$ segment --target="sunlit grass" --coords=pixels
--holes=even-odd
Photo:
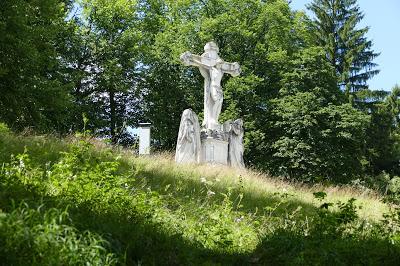
[[[140,157],[133,155],[130,150],[123,151],[124,159],[132,164],[139,164],[144,172],[152,174],[153,178],[147,178],[146,182],[154,188],[158,188],[183,181],[191,181],[184,190],[177,191],[178,194],[185,195],[189,193],[194,194],[204,186],[204,179],[213,183],[210,188],[222,192],[227,190],[227,188],[232,188],[245,194],[244,200],[246,204],[246,209],[251,210],[272,204],[270,200],[278,195],[287,194],[290,200],[317,207],[322,203],[314,198],[313,192],[323,191],[327,193],[326,201],[336,202],[340,201],[344,202],[352,198],[356,198],[356,204],[360,206],[359,215],[362,218],[377,221],[381,219],[383,214],[388,212],[389,208],[387,204],[383,202],[383,198],[376,192],[366,188],[364,190],[348,185],[336,186],[308,185],[292,181],[271,177],[261,172],[250,169],[234,169],[226,166],[202,164],[200,165],[195,164],[179,165],[175,164],[173,154],[171,153],[161,153]]]
[[[379,250],[369,260],[372,264],[388,257],[387,265],[400,258],[397,235],[400,228],[395,217],[383,216],[389,211],[389,207],[377,192],[349,185],[335,186],[310,185],[270,176],[252,169],[234,169],[226,166],[202,164],[175,165],[173,153],[159,153],[146,156],[137,156],[133,150],[115,147],[95,139],[71,137],[60,139],[50,136],[17,136],[10,134],[0,134],[0,159],[3,165],[0,182],[0,201],[3,205],[5,217],[14,211],[13,202],[29,202],[36,209],[38,200],[43,200],[48,205],[43,213],[50,208],[70,209],[70,223],[64,228],[72,228],[71,241],[86,241],[85,235],[95,236],[93,243],[99,242],[103,248],[98,252],[89,244],[81,250],[91,250],[102,260],[115,259],[124,264],[157,264],[167,258],[167,264],[178,264],[191,265],[202,261],[229,265],[233,263],[248,264],[255,261],[262,265],[271,261],[281,264],[300,262],[307,264],[325,264],[331,260],[329,254],[338,252],[337,261],[346,264],[353,260],[354,252],[360,261],[366,259],[364,250],[372,251]],[[37,251],[23,245],[23,240],[19,239],[22,248],[28,252],[24,257],[37,256]],[[313,193],[325,191],[328,195],[322,200],[317,200]],[[12,230],[6,230],[4,234],[12,244]],[[350,198],[356,198],[355,204],[357,208],[353,208]],[[39,220],[32,227],[38,226],[46,222]],[[329,209],[320,208],[321,204],[329,204]],[[0,256],[5,254],[0,242]],[[74,256],[73,252],[66,251],[66,256]],[[57,233],[54,245],[59,245],[57,238]],[[313,254],[303,257],[303,253]]]
[[[323,191],[327,193],[326,201],[346,201],[352,198],[356,198],[356,203],[361,207],[359,214],[361,218],[376,220],[381,219],[383,214],[387,212],[389,208],[382,200],[382,198],[378,193],[368,189],[363,190],[350,186],[338,186],[308,185],[269,176],[264,173],[250,169],[237,170],[226,166],[203,164],[176,165],[173,153],[158,153],[147,156],[136,156],[132,150],[116,148],[122,172],[133,172],[139,181],[162,193],[168,185],[169,190],[175,190],[174,194],[183,197],[189,195],[203,197],[205,185],[202,179],[213,184],[207,187],[216,192],[225,193],[229,187],[233,192],[246,194],[243,200],[245,209],[252,211],[273,204],[275,196],[287,194],[290,200],[307,205],[317,207],[321,204],[313,196],[314,192]],[[77,142],[76,138],[72,136],[62,140],[56,138],[50,135],[44,136],[13,136],[8,137],[12,145],[0,145],[0,161],[7,161],[10,154],[18,154],[27,149],[33,161],[40,163],[54,162],[60,157],[60,151],[67,150],[68,143]],[[91,142],[94,146],[96,151],[104,153],[110,146],[101,141],[92,139]],[[7,137],[3,137],[0,141],[7,142]]]

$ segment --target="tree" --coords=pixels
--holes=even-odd
[[[146,23],[146,29],[151,29],[152,35],[147,32],[146,41],[148,46],[145,64],[146,68],[142,83],[145,94],[145,114],[154,124],[154,136],[163,148],[172,149],[175,145],[179,123],[180,115],[185,108],[191,108],[201,117],[203,97],[202,86],[203,79],[197,69],[185,67],[179,62],[180,54],[188,50],[194,53],[202,53],[204,44],[213,39],[220,47],[220,56],[230,62],[238,61],[243,71],[240,77],[221,80],[224,93],[223,111],[220,117],[220,122],[230,119],[243,118],[245,122],[246,161],[253,165],[264,165],[268,154],[266,148],[270,131],[266,122],[270,113],[267,104],[268,100],[277,96],[279,90],[281,77],[290,56],[303,45],[297,31],[300,18],[293,15],[287,2],[282,0],[272,1],[246,0],[200,1],[174,1],[143,1],[146,8],[143,19]]]
[[[272,136],[271,150],[273,154],[268,164],[273,174],[299,179],[305,181],[329,180],[335,182],[345,182],[355,177],[359,177],[364,169],[365,162],[364,153],[366,130],[369,124],[369,116],[347,104],[343,104],[343,95],[336,85],[336,80],[334,68],[324,60],[325,55],[323,49],[316,47],[312,47],[303,50],[291,60],[292,66],[284,76],[280,96],[271,101],[273,113],[271,129],[276,133]]]
[[[60,50],[64,42],[63,35],[66,23],[64,19],[68,9],[64,2],[59,0],[37,1],[11,0],[3,0],[0,5],[0,119],[7,123],[12,129],[21,130],[26,127],[31,127],[38,131],[50,131],[65,132],[69,129],[68,116],[68,109],[71,105],[69,94],[70,87],[64,79],[63,67],[60,59]]]
[[[358,23],[362,20],[364,16],[359,7],[356,0],[314,0],[308,7],[315,14],[315,19],[313,23],[315,30],[315,38],[316,44],[325,48],[327,58],[331,65],[335,68],[338,78],[338,86],[343,89],[348,97],[353,93],[368,88],[367,81],[380,71],[376,69],[377,64],[373,62],[374,58],[379,55],[372,50],[372,41],[365,38],[369,27],[359,28]]]
[[[356,96],[362,100],[358,103],[359,107],[362,107],[364,112],[368,112],[371,117],[371,123],[368,129],[368,134],[366,139],[367,143],[367,156],[370,163],[370,172],[373,174],[379,174],[384,171],[393,175],[400,175],[400,167],[399,163],[400,157],[400,133],[399,129],[400,115],[400,87],[396,85],[391,92],[385,91],[365,91]]]
[[[82,1],[81,11],[72,20],[74,34],[70,40],[66,58],[71,71],[70,79],[74,85],[72,93],[77,107],[74,114],[76,124],[80,124],[82,113],[86,113],[89,120],[89,127],[97,135],[109,137],[113,143],[118,143],[125,134],[127,126],[136,124],[139,112],[137,108],[139,99],[136,90],[139,47],[140,35],[137,24],[138,20],[137,1],[123,0],[114,1],[108,0],[97,0],[95,1]]]

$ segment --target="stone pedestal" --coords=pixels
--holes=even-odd
[[[201,162],[206,163],[217,164],[228,165],[228,146],[229,144],[228,139],[228,135],[220,129],[221,127],[220,125],[218,130],[203,130],[201,133]]]
[[[146,155],[150,154],[150,130],[151,124],[149,123],[139,123],[139,155]]]
[[[201,157],[201,161],[207,163],[218,164],[227,165],[228,163],[228,141],[221,140],[219,139],[215,139],[211,137],[209,137],[201,140],[202,153]]]

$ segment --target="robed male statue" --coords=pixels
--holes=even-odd
[[[206,129],[217,130],[221,130],[221,126],[218,122],[219,114],[220,116],[223,100],[223,93],[221,85],[221,81],[224,73],[227,73],[233,76],[238,76],[240,73],[240,67],[237,62],[231,63],[224,62],[218,55],[219,49],[215,42],[208,42],[204,47],[204,53],[200,56],[194,55],[188,51],[182,54],[180,58],[185,65],[197,66],[199,69],[201,74],[204,78],[204,118],[202,126]]]

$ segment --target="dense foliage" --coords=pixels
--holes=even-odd
[[[245,160],[247,165],[268,171],[272,174],[305,181],[328,180],[334,182],[348,182],[367,175],[378,175],[384,171],[392,177],[399,175],[398,121],[399,109],[396,89],[391,95],[376,97],[367,88],[367,80],[377,73],[372,42],[364,37],[368,29],[358,27],[363,16],[355,0],[313,1],[308,8],[316,15],[313,21],[305,13],[291,10],[288,0],[195,0],[191,1],[149,0],[12,1],[4,0],[0,6],[0,120],[14,130],[21,131],[27,128],[40,132],[67,133],[89,129],[96,136],[109,139],[113,144],[130,145],[136,141],[127,131],[142,121],[151,122],[154,149],[174,150],[181,113],[185,108],[191,108],[202,117],[202,77],[197,69],[183,66],[179,61],[179,55],[187,50],[200,55],[206,42],[213,40],[218,44],[224,61],[238,61],[243,71],[238,78],[223,78],[224,104],[220,120],[242,118],[245,123]]]
[[[225,168],[219,174],[173,165],[170,160],[134,157],[125,152],[118,152],[106,146],[80,138],[65,142],[50,138],[15,136],[3,131],[0,135],[0,152],[0,261],[6,265],[26,265],[27,260],[32,265],[191,265],[203,264],[238,265],[338,264],[395,265],[400,258],[400,231],[399,212],[394,209],[390,211],[375,198],[364,198],[359,194],[352,198],[343,194],[340,200],[330,201],[325,192],[314,192],[314,199],[311,191],[298,189],[284,190],[273,184],[274,190],[263,190],[268,179],[252,184],[258,178],[246,173],[239,177],[231,173],[224,177]],[[367,209],[376,203],[380,207],[378,217],[375,209],[369,209],[362,217],[360,206]]]
[[[38,131],[51,131],[64,132],[68,127],[67,123],[68,117],[67,109],[71,107],[70,86],[64,79],[65,67],[59,59],[62,48],[66,42],[64,33],[69,30],[64,20],[68,10],[63,2],[56,0],[40,1],[6,0],[1,2],[0,9],[0,119],[12,127],[20,130],[26,127],[32,127]]]

